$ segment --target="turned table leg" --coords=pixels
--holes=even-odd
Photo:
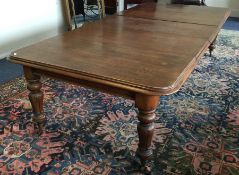
[[[138,120],[140,121],[137,127],[139,138],[139,143],[137,153],[141,161],[142,166],[144,166],[146,160],[148,160],[152,154],[152,150],[151,145],[154,131],[154,127],[155,111],[159,101],[159,96],[150,96],[138,94],[136,96],[135,103],[139,110]]]
[[[215,48],[216,37],[213,42],[210,44],[209,48],[210,58],[212,55],[212,53]]]
[[[24,67],[24,74],[27,81],[27,88],[30,92],[29,95],[29,99],[31,103],[33,112],[33,122],[36,122],[38,125],[38,133],[41,134],[46,120],[46,118],[43,113],[43,92],[39,89],[41,89],[42,85],[40,81],[40,75],[38,75],[34,74],[32,68],[26,67]]]

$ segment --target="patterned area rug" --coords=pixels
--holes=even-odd
[[[34,124],[31,120],[31,106],[28,100],[24,78],[19,78],[0,87],[0,174],[68,174],[81,175],[99,174],[108,175],[141,174],[138,170],[137,161],[134,154],[138,143],[136,128],[138,121],[136,117],[138,111],[135,109],[133,101],[73,85],[65,82],[48,78],[43,79],[44,84],[43,89],[45,96],[45,103],[44,108],[47,121],[45,132],[39,137],[34,131]],[[217,43],[217,47],[211,58],[206,53],[186,83],[176,94],[161,97],[161,102],[157,109],[156,130],[154,135],[153,144],[152,174],[158,175],[162,174],[177,175],[239,175],[239,169],[239,38],[239,31],[221,30]]]

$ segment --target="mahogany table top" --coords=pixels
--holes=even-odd
[[[162,20],[176,22],[190,23],[206,25],[213,25],[221,27],[230,14],[230,10],[226,8],[219,8],[203,6],[187,5],[178,4],[170,5],[164,4],[164,5],[157,3],[144,3],[125,11],[118,13],[118,15],[128,16],[141,18]]]
[[[204,53],[218,32],[218,27],[227,14],[227,11],[216,8],[209,8],[213,13],[208,13],[208,17],[214,19],[214,12],[217,12],[221,16],[220,20],[213,21],[212,25],[196,24],[159,20],[146,19],[121,16],[114,15],[97,22],[86,24],[82,28],[72,31],[63,34],[19,50],[13,53],[9,59],[13,62],[18,63],[29,67],[56,73],[65,76],[72,77],[126,90],[143,93],[151,95],[162,95],[172,93],[179,89],[183,83],[188,77],[199,59]],[[205,21],[205,10],[196,12],[198,21]],[[180,8],[172,10],[168,8],[169,13],[176,14],[183,10]]]

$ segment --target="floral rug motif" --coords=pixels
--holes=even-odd
[[[29,101],[24,78],[19,78],[13,81],[1,86],[0,97],[0,174],[8,175],[33,174],[52,175],[57,174],[88,175],[92,174],[107,175],[141,174],[134,154],[138,144],[137,127],[137,111],[133,101],[78,86],[62,81],[49,78],[43,78],[44,104],[44,110],[47,120],[45,131],[39,138],[34,129],[35,124],[31,120],[31,105]],[[217,40],[217,46],[211,58],[207,52],[182,88],[175,94],[162,97],[156,112],[155,130],[153,142],[152,175],[239,175],[239,41],[239,31],[221,30]]]

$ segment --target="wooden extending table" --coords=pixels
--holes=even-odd
[[[19,50],[11,54],[10,61],[23,65],[28,88],[30,92],[29,96],[33,110],[33,120],[39,124],[39,132],[41,133],[43,127],[46,119],[43,112],[43,94],[40,89],[41,89],[40,75],[44,74],[67,80],[85,86],[133,99],[139,110],[138,118],[140,122],[137,127],[139,136],[139,146],[136,154],[141,158],[141,162],[145,162],[152,154],[151,145],[154,129],[155,111],[160,99],[160,95],[167,95],[178,91],[190,74],[199,60],[218,34],[220,28],[229,15],[229,10],[221,8],[215,8],[177,5],[171,6],[160,6],[154,3],[143,4],[124,13],[107,17],[100,21],[88,24],[79,29],[72,31],[63,34]]]

